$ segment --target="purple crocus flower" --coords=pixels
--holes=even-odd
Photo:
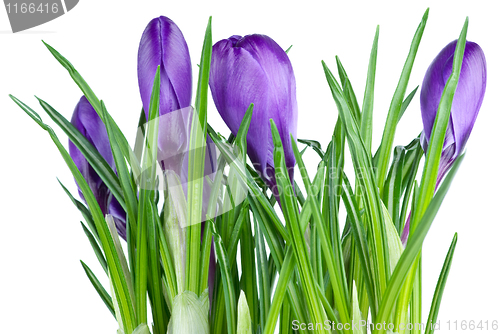
[[[126,214],[124,210],[98,175],[77,147],[69,140],[69,152],[71,157],[84,178],[87,182],[99,205],[103,214],[111,214],[114,218],[117,230],[119,234],[122,238],[126,239]],[[82,96],[75,109],[70,123],[94,146],[104,159],[116,173],[115,165],[106,129],[104,124],[85,96]],[[85,201],[82,192],[78,189],[80,197]]]
[[[436,187],[436,189],[458,156],[462,154],[475,122],[485,94],[487,73],[484,53],[478,44],[467,41],[459,80],[452,104],[450,118],[446,134],[441,157]],[[421,143],[424,150],[426,152],[443,90],[452,70],[453,61],[457,40],[447,45],[437,56],[430,65],[423,80],[420,101],[424,132],[421,135]],[[401,239],[406,243],[409,231],[409,216]]]
[[[290,132],[296,139],[298,110],[297,108],[295,79],[291,63],[285,51],[273,40],[267,36],[254,34],[243,37],[235,36],[220,41],[214,45],[213,50],[209,83],[215,104],[221,116],[235,136],[249,104],[254,103],[253,115],[247,136],[247,152],[257,171],[271,188],[275,196],[279,195],[276,185],[273,156],[273,144],[269,119],[273,119],[277,126],[284,148],[286,164],[290,178],[293,183],[293,168],[295,164],[295,159],[291,145]]]
[[[466,42],[464,56],[459,81],[452,105],[449,124],[447,130],[439,170],[438,185],[457,157],[464,151],[465,146],[473,127],[484,97],[486,86],[486,62],[484,54],[479,45],[473,42]],[[452,71],[453,58],[457,42],[456,40],[446,46],[437,56],[429,67],[423,80],[420,101],[424,132],[421,137],[422,145],[425,151],[431,134],[442,93],[445,85]]]
[[[190,114],[190,106],[192,94],[192,74],[190,58],[188,47],[181,31],[173,21],[166,17],[161,16],[150,21],[142,35],[138,53],[138,82],[144,111],[149,118],[149,107],[154,79],[158,65],[160,68],[160,91],[158,155],[158,160],[163,169],[169,169],[179,172],[181,168],[184,154],[187,150],[189,129],[187,125]]]
[[[169,170],[175,172],[181,181],[184,194],[187,198],[189,149],[189,143],[192,121],[197,119],[197,115],[190,106],[192,95],[192,72],[189,52],[187,44],[181,31],[173,21],[166,17],[161,16],[150,21],[143,33],[138,50],[138,80],[141,97],[146,118],[149,118],[149,107],[154,80],[158,66],[160,66],[160,88],[158,136],[158,149],[157,158],[163,170]],[[213,142],[208,141],[205,162],[205,175],[211,176],[212,181],[216,168],[216,157]],[[205,215],[210,193],[210,184],[205,180],[204,185],[202,219]],[[212,250],[210,259],[209,278],[210,291],[212,291],[215,271],[215,258]]]

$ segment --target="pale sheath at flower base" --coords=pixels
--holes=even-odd
[[[118,233],[122,238],[126,239],[126,214],[124,210],[98,175],[80,151],[70,140],[69,143],[69,153],[81,173],[87,182],[99,205],[104,215],[109,214],[113,216]],[[116,174],[116,169],[106,129],[104,124],[85,96],[82,96],[75,109],[72,117],[71,122],[75,127],[97,150],[115,172]],[[79,188],[80,197],[84,200],[83,195]]]
[[[254,103],[253,114],[247,137],[247,152],[255,168],[277,196],[278,190],[276,186],[273,156],[273,144],[269,119],[273,119],[278,128],[285,153],[286,165],[293,184],[293,168],[295,164],[295,159],[292,148],[290,134],[296,138],[298,112],[296,98],[296,88],[294,75],[291,63],[285,51],[273,40],[269,36],[257,35],[235,36],[220,41],[213,46],[211,69],[209,84],[215,104],[221,116],[233,134],[236,135],[244,115],[250,104]]]
[[[449,122],[446,134],[438,172],[437,187],[457,158],[462,154],[475,122],[485,94],[487,77],[485,54],[477,43],[467,41],[458,85],[453,100]],[[424,131],[421,135],[421,144],[426,153],[442,93],[452,70],[453,59],[457,41],[455,40],[447,45],[437,56],[430,65],[423,80],[420,99],[421,111]],[[409,217],[402,236],[403,243],[407,241],[409,230]]]

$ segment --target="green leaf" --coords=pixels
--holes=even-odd
[[[108,134],[111,149],[119,178],[121,189],[123,190],[125,203],[125,207],[127,214],[127,224],[131,224],[131,238],[128,239],[135,248],[135,244],[137,229],[137,216],[138,212],[137,203],[137,189],[132,184],[131,176],[128,168],[126,164],[126,160],[124,156],[124,152],[121,151],[115,130],[109,120],[110,116],[105,106],[103,101],[101,101],[101,107],[103,114],[103,121],[106,127]]]
[[[253,196],[258,203],[260,204],[263,211],[273,224],[273,227],[278,231],[280,235],[286,242],[290,239],[287,231],[280,220],[259,186],[246,167],[246,164],[243,164],[234,153],[232,149],[225,143],[223,143],[213,129],[209,125],[208,130],[210,136],[219,150],[226,160],[231,162],[232,166],[238,173],[247,186],[249,191],[249,195]],[[269,230],[273,230],[271,227]],[[250,202],[251,206],[252,202]]]
[[[92,247],[97,258],[106,274],[108,274],[108,265],[99,245],[92,234],[82,222],[81,225]]]
[[[363,197],[364,207],[369,226],[368,231],[369,242],[373,245],[373,256],[371,257],[374,264],[374,288],[380,290],[374,293],[375,298],[382,295],[385,290],[387,281],[390,275],[389,258],[389,253],[387,247],[387,238],[382,215],[382,204],[376,184],[375,179],[374,170],[371,157],[366,150],[359,133],[359,128],[351,110],[338,83],[329,69],[323,61],[323,67],[325,72],[326,78],[337,106],[346,133],[351,154],[356,173],[356,179],[364,191],[359,195]]]
[[[360,130],[362,139],[365,145],[367,152],[371,155],[372,132],[373,124],[374,91],[376,67],[378,49],[379,27],[377,25],[375,36],[373,42],[371,51],[366,82],[362,108]]]
[[[109,294],[104,288],[92,271],[83,261],[80,261],[83,268],[86,274],[89,279],[104,303],[114,317],[115,317],[115,313],[111,296]]]
[[[110,190],[113,195],[122,206],[125,207],[124,195],[117,176],[115,173],[97,150],[75,127],[51,106],[43,100],[38,98],[39,103],[51,118],[66,134],[84,156],[89,163]]]
[[[343,90],[347,101],[359,126],[361,122],[361,114],[359,106],[353,89],[351,83],[343,66],[338,56],[336,56],[337,67]]]
[[[249,205],[247,200],[243,205],[242,209],[240,212],[240,217],[243,217],[239,240],[240,240],[240,247],[241,263],[244,264],[241,268],[241,278],[240,285],[246,296],[252,322],[256,324],[258,323],[259,306],[259,299],[257,287],[257,270],[255,261],[256,257],[255,252],[255,240],[252,234],[252,226],[249,211]],[[230,241],[230,254],[237,249],[237,242],[233,245]],[[238,224],[238,221],[234,228],[239,225]]]
[[[260,322],[265,324],[263,334],[273,334],[275,331],[276,324],[281,307],[283,302],[286,295],[286,289],[289,283],[293,273],[296,263],[294,252],[292,248],[288,248],[279,277],[274,293],[271,305],[265,322]]]
[[[420,218],[426,210],[427,206],[434,194],[440,161],[447,128],[450,117],[452,103],[458,84],[465,47],[468,24],[468,18],[466,18],[455,51],[453,61],[453,68],[444,88],[437,112],[427,151],[422,177],[422,182],[417,203],[416,210],[412,218],[412,223],[410,230],[410,236],[418,225]]]
[[[348,178],[343,174],[343,188],[342,197],[352,229],[355,244],[360,263],[363,276],[364,277],[365,287],[373,315],[377,314],[378,308],[377,300],[381,299],[381,296],[376,296],[379,290],[375,288],[375,280],[373,276],[374,270],[370,258],[370,252],[366,236],[366,232],[360,214],[357,210],[358,206],[355,195],[350,185]]]
[[[103,118],[100,101],[90,87],[79,73],[70,62],[57,51],[49,45],[43,41],[44,44],[52,54],[67,71],[86,97],[89,102],[102,120]],[[126,155],[135,175],[139,175],[139,165],[125,137],[111,116],[110,121],[116,132],[121,151],[124,152],[130,152],[130,154]]]
[[[97,239],[100,243],[99,237],[95,224],[93,220],[90,212],[84,204],[74,198],[67,188],[61,183],[59,179],[57,180],[65,192],[81,213],[88,225],[93,234]]]
[[[270,276],[267,259],[266,250],[266,246],[264,240],[263,233],[259,225],[259,224],[254,223],[255,229],[255,250],[257,266],[257,271],[259,298],[259,302],[260,307],[259,312],[260,318],[260,322],[262,325],[266,323],[270,312],[271,297]],[[258,216],[254,214],[254,219],[258,219]]]
[[[406,278],[410,272],[410,270],[418,258],[425,238],[439,209],[440,206],[463,159],[464,155],[461,155],[456,161],[449,173],[431,201],[419,224],[410,238],[404,251],[394,270],[383,298],[375,323],[380,323],[390,320],[392,310],[403,286]],[[382,334],[384,330],[375,330],[373,334]]]
[[[400,216],[399,221],[400,222],[398,232],[401,235],[404,229],[408,210],[408,206],[413,186],[421,159],[423,155],[423,150],[420,144],[420,138],[418,137],[405,147],[406,152],[403,170],[403,185],[404,193],[403,200],[401,206]]]
[[[84,197],[96,226],[106,259],[108,263],[112,292],[115,296],[114,301],[116,305],[114,308],[118,319],[122,326],[125,334],[130,334],[136,326],[137,322],[134,312],[134,303],[131,297],[131,291],[128,286],[124,271],[126,268],[121,268],[121,262],[110,231],[99,206],[89,186],[66,150],[57,137],[53,130],[47,125],[42,120],[36,112],[22,102],[11,96],[14,101],[38,124],[48,133],[65,161],[77,183]]]
[[[230,268],[226,250],[225,249],[222,243],[222,240],[216,229],[215,223],[210,219],[210,228],[212,228],[212,232],[214,240],[215,250],[216,252],[222,279],[224,294],[225,303],[226,315],[228,330],[228,334],[232,334],[236,333],[237,328],[236,317],[236,299],[233,287],[234,287]]]
[[[325,154],[321,148],[321,144],[317,141],[313,140],[299,139],[297,139],[297,141],[303,144],[305,144],[309,147],[310,147],[316,152],[317,152],[321,159],[323,159]]]
[[[410,92],[403,102],[402,105],[400,113],[398,117],[398,124],[408,107],[417,91],[419,87],[418,85],[412,92]]]
[[[456,247],[457,241],[457,232],[454,236],[441,271],[438,282],[437,282],[428,318],[426,327],[425,334],[434,334],[434,326],[436,323],[442,298],[446,283],[448,275],[450,271],[454,253]]]
[[[298,148],[293,137],[291,137],[292,146],[302,178],[306,188],[312,211],[313,218],[318,231],[319,239],[330,278],[336,302],[336,306],[340,315],[340,320],[344,323],[348,323],[350,319],[350,307],[347,284],[344,268],[340,238],[340,231],[338,226],[334,227],[334,231],[333,239],[330,244],[324,226],[324,224],[315,195],[312,191],[311,183],[301,156],[298,152]],[[334,156],[332,153],[329,159],[333,163]]]
[[[326,315],[316,290],[311,264],[304,236],[300,228],[299,220],[298,203],[291,184],[286,167],[284,151],[278,130],[273,120],[271,120],[271,128],[274,146],[274,157],[275,175],[277,184],[281,190],[280,196],[283,214],[291,232],[293,249],[296,257],[300,276],[304,290],[308,291],[306,298],[308,308],[313,322],[320,323],[324,320]],[[295,138],[291,138],[294,151],[297,160],[302,159],[295,142]],[[317,221],[319,225],[322,225],[321,216]],[[306,171],[301,165],[301,173]],[[310,181],[309,183],[309,193],[310,191]],[[319,215],[315,215],[316,220]],[[320,329],[320,333],[325,331]]]
[[[141,166],[139,198],[137,234],[137,242],[135,282],[135,293],[137,304],[136,310],[137,318],[139,323],[147,323],[147,281],[149,269],[148,268],[148,223],[148,209],[149,203],[154,195],[154,189],[156,178],[156,170],[158,145],[159,102],[160,96],[160,66],[158,66],[156,72],[152,89],[147,129],[143,152],[144,152]]]
[[[210,70],[212,47],[211,16],[207,25],[201,57],[196,99],[195,100],[195,111],[190,132],[188,174],[188,187],[187,202],[189,206],[188,211],[188,218],[186,262],[186,285],[187,289],[196,293],[201,293],[200,280],[200,259],[201,253],[200,249],[201,231],[202,214],[202,210],[204,178],[205,154],[207,126],[208,82]]]
[[[388,167],[397,125],[401,111],[404,97],[407,87],[413,65],[418,49],[427,21],[429,9],[427,9],[424,14],[415,34],[411,44],[409,53],[405,62],[399,81],[392,99],[387,117],[380,148],[380,154],[377,166],[377,183],[381,194],[383,195],[384,183]]]
[[[162,291],[162,277],[160,267],[159,256],[158,252],[159,246],[157,230],[157,226],[160,220],[157,210],[157,208],[149,199],[146,214],[147,218],[146,222],[147,226],[146,226],[148,238],[148,248],[149,252],[148,256],[149,262],[148,285],[148,289],[154,326],[154,332],[165,333],[167,330],[167,322],[168,316],[165,302]]]
[[[384,203],[387,207],[392,221],[397,230],[401,230],[399,218],[400,218],[400,200],[402,192],[402,188],[403,170],[406,151],[404,147],[398,146],[394,149],[393,162],[389,171],[385,184],[383,198]]]

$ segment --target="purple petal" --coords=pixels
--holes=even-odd
[[[209,82],[215,104],[221,116],[233,134],[237,134],[241,122],[250,103],[254,103],[253,115],[248,133],[247,150],[252,161],[264,179],[268,179],[265,169],[268,158],[268,139],[270,135],[270,127],[262,125],[269,122],[268,109],[267,103],[268,99],[267,81],[266,74],[260,65],[247,50],[239,47],[233,47],[233,40],[222,40],[213,46],[211,73]]]
[[[480,47],[476,43],[470,42],[466,42],[463,62],[458,85],[454,98],[452,106],[450,120],[445,139],[444,150],[454,144],[456,145],[451,159],[454,161],[459,154],[463,151],[467,140],[471,132],[484,97],[486,85],[486,63],[484,54]],[[429,140],[440,100],[444,87],[451,73],[454,53],[457,41],[453,41],[444,48],[434,60],[427,71],[422,85],[421,98],[421,108],[425,137]]]
[[[233,134],[237,133],[239,126],[250,103],[254,103],[253,115],[248,134],[247,148],[248,154],[256,169],[269,185],[272,181],[274,172],[273,151],[273,144],[269,120],[273,119],[277,126],[284,146],[286,163],[289,168],[293,168],[295,161],[290,139],[290,132],[296,137],[297,125],[297,108],[295,86],[295,80],[291,64],[285,52],[271,38],[261,35],[251,35],[241,38],[237,36],[233,36],[214,45],[213,50],[211,73],[209,82],[216,107]]]
[[[84,95],[78,103],[74,111],[71,122],[97,150],[114,170],[114,162],[105,126]],[[109,191],[101,179],[85,158],[78,148],[69,140],[69,151],[70,155],[95,196],[104,214],[108,204]],[[83,195],[79,189],[80,196],[83,200]]]
[[[125,240],[127,240],[126,231],[126,213],[125,211],[116,199],[115,197],[111,196],[111,201],[110,201],[108,209],[108,213],[112,215],[114,219],[118,234]]]
[[[177,109],[188,107],[191,101],[192,87],[192,76],[190,58],[188,48],[182,33],[173,21],[163,16],[161,16],[152,20],[145,29],[140,42],[138,56],[138,78],[141,98],[147,118],[149,114],[149,106],[154,79],[158,65],[161,71],[160,94],[160,110],[159,114],[163,115]]]
[[[114,197],[112,196],[110,191],[77,147],[69,140],[69,153],[84,178],[87,182],[99,205],[103,214],[109,213],[114,217],[116,226],[119,234],[125,239],[126,237],[126,215],[125,211]],[[106,129],[104,124],[96,112],[86,98],[82,96],[75,109],[72,117],[71,122],[75,127],[97,150],[116,173],[115,165]],[[80,197],[85,201],[84,197],[80,189],[78,189]]]

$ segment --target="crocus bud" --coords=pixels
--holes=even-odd
[[[124,210],[118,202],[112,195],[110,191],[77,147],[69,140],[69,152],[71,157],[92,191],[104,215],[111,214],[114,219],[118,233],[122,238],[126,239],[126,214]],[[73,125],[97,150],[116,173],[116,169],[106,129],[104,124],[85,96],[82,96],[74,111],[71,121]],[[79,190],[80,197],[84,200],[81,190]]]
[[[486,86],[486,62],[484,54],[480,46],[472,42],[466,42],[460,77],[452,105],[450,118],[443,147],[438,177],[438,184],[457,158],[463,151],[473,127],[484,97]],[[424,131],[421,137],[422,146],[426,152],[440,100],[446,83],[452,71],[453,58],[457,42],[456,40],[446,46],[437,56],[429,67],[423,80],[420,101]]]
[[[272,39],[263,35],[249,35],[244,37],[234,36],[216,43],[213,48],[210,78],[209,83],[215,104],[221,116],[233,134],[236,135],[244,115],[250,104],[254,103],[253,114],[247,137],[247,152],[256,169],[277,196],[273,156],[273,144],[269,119],[273,119],[277,126],[284,148],[286,164],[290,178],[293,183],[293,168],[295,164],[295,159],[292,148],[290,134],[296,138],[298,113],[297,109],[295,80],[291,63],[285,51]]]
[[[188,118],[191,114],[190,107],[192,92],[192,72],[189,51],[182,33],[175,23],[166,17],[161,16],[150,21],[142,35],[138,53],[138,82],[144,111],[149,118],[149,107],[155,74],[160,65],[160,91],[158,155],[158,160],[163,169],[180,170],[184,154],[187,150],[189,129],[187,126]]]
[[[458,85],[452,103],[450,118],[446,133],[438,172],[437,187],[458,156],[462,153],[473,127],[484,97],[486,86],[486,62],[484,54],[479,45],[473,42],[466,42],[463,60]],[[421,135],[421,143],[424,150],[426,152],[442,94],[447,81],[452,71],[453,60],[457,39],[447,45],[437,56],[430,65],[423,80],[420,101],[424,132]],[[409,215],[402,235],[402,241],[405,245],[408,239],[410,224],[410,217]]]

